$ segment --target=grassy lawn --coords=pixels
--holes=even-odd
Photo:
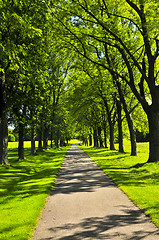
[[[138,156],[134,157],[130,156],[130,145],[127,140],[124,145],[125,147],[126,153],[123,154],[116,151],[112,151],[104,149],[89,147],[80,146],[104,171],[105,173],[109,175],[112,179],[129,197],[137,206],[144,210],[144,211],[152,220],[159,228],[159,163],[146,163],[148,158],[148,143],[138,143]]]
[[[33,229],[37,222],[37,219],[40,215],[41,210],[45,203],[47,197],[55,181],[56,176],[63,162],[65,154],[69,147],[70,146],[57,149],[49,149],[38,154],[33,156],[29,155],[30,151],[30,142],[25,142],[25,153],[26,159],[22,161],[17,161],[18,156],[17,153],[17,143],[9,143],[9,160],[11,164],[11,167],[0,166],[0,240],[28,240],[32,235]]]

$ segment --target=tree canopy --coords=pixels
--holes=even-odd
[[[49,137],[58,146],[59,140],[62,144],[73,136],[80,136],[84,142],[92,144],[92,136],[94,140],[94,146],[107,146],[107,139],[109,137],[110,149],[115,149],[114,141],[119,142],[119,151],[124,151],[123,144],[123,138],[129,135],[131,142],[131,155],[137,155],[135,133],[142,130],[143,134],[149,133],[150,148],[149,161],[159,161],[159,78],[159,27],[159,0],[120,0],[115,1],[95,0],[67,0],[47,1],[4,1],[0,5],[1,12],[0,21],[0,101],[0,162],[7,164],[8,121],[12,122],[19,133],[19,159],[24,157],[23,151],[23,142],[26,128],[30,127],[32,133],[33,153],[35,149],[34,142],[36,136],[41,141],[43,135],[44,148],[47,148],[47,141]]]

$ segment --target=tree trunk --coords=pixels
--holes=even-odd
[[[8,130],[7,113],[7,109],[3,109],[2,113],[0,113],[1,114],[0,121],[0,164],[2,164],[9,165],[8,156]]]
[[[152,111],[152,109],[151,108],[148,114],[147,114],[149,125],[149,157],[148,162],[159,162],[159,110],[157,111]]]
[[[111,122],[109,122],[110,134],[110,150],[115,150],[114,141],[114,124]]]
[[[49,127],[47,126],[44,127],[43,138],[43,149],[47,149],[48,147],[48,139],[49,131]]]
[[[127,112],[126,116],[128,124],[130,134],[131,148],[131,156],[137,156],[137,151],[136,140],[136,136],[133,125],[133,121],[129,113]]]
[[[98,127],[98,134],[99,142],[101,149],[103,146],[103,142],[101,134],[102,129],[101,131],[101,127]]]
[[[0,113],[0,164],[2,164],[9,165],[8,156],[8,130],[7,113],[7,108],[6,106],[6,110],[4,106]]]
[[[59,148],[59,140],[57,138],[55,141],[56,148]]]
[[[53,139],[52,128],[51,130],[51,135],[50,138],[51,136],[50,142],[51,140],[51,148],[53,148]]]
[[[131,148],[131,156],[137,156],[137,151],[136,140],[136,136],[133,125],[133,121],[129,113],[128,114],[128,110],[126,116],[127,120],[130,134]]]
[[[121,111],[122,110],[121,105],[121,103],[118,99],[116,103],[117,107],[118,122],[118,133],[119,147],[119,152],[124,153],[123,140],[123,135],[122,126]]]
[[[88,146],[88,139],[86,137],[85,142],[85,146]]]
[[[62,139],[60,139],[60,147],[63,147],[64,145],[64,140]]]
[[[106,128],[106,124],[104,124],[104,129],[103,127],[104,133],[104,144],[105,148],[108,148],[107,143],[107,137]]]
[[[1,73],[0,84],[0,164],[4,164],[9,165],[8,156],[8,129],[7,112],[7,101],[6,96],[5,81],[5,74]]]
[[[89,146],[92,146],[92,134],[89,134]]]
[[[94,147],[98,147],[98,143],[97,130],[95,127],[93,130],[93,135],[94,143]]]
[[[19,141],[18,152],[19,160],[22,159],[26,158],[24,156],[24,125],[25,124],[21,123],[19,125]]]
[[[133,121],[130,114],[129,113],[126,101],[125,100],[122,90],[120,82],[116,81],[117,85],[120,98],[121,102],[123,106],[124,111],[126,116],[127,121],[130,134],[131,146],[131,156],[137,156],[136,138],[136,136],[133,125]]]
[[[104,98],[103,98],[107,113],[109,126],[110,134],[110,150],[115,150],[114,141],[114,126],[115,122],[113,118],[113,122],[111,117],[112,115],[112,111],[109,110],[109,107],[106,99]]]
[[[31,127],[31,153],[29,154],[34,155],[36,151],[35,146],[35,134],[34,127]]]
[[[42,129],[41,125],[38,129],[38,147],[37,151],[39,152],[43,150],[42,145]]]

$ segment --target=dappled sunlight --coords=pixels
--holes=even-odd
[[[137,143],[138,151],[138,156],[130,156],[130,152],[128,153],[121,153],[113,151],[108,150],[108,149],[104,151],[99,149],[99,154],[98,154],[98,149],[82,147],[91,158],[97,163],[99,167],[103,169],[105,173],[109,175],[114,182],[137,204],[140,208],[144,209],[145,213],[151,216],[152,220],[159,226],[159,218],[158,214],[159,210],[156,206],[159,206],[159,190],[158,186],[159,182],[159,162],[153,163],[147,163],[148,151],[148,143]]]
[[[58,227],[53,228],[49,228],[50,233],[52,231],[55,235],[60,232],[65,232],[66,237],[56,237],[56,239],[61,240],[68,240],[72,239],[74,240],[93,239],[91,240],[98,239],[113,239],[111,240],[120,239],[139,240],[144,239],[151,234],[156,239],[159,237],[159,233],[158,233],[157,229],[152,232],[151,230],[147,229],[141,228],[141,230],[135,230],[131,232],[130,233],[127,229],[131,226],[132,228],[137,224],[142,226],[143,225],[149,221],[148,219],[142,218],[142,214],[140,210],[137,209],[135,210],[128,209],[130,208],[126,206],[116,206],[121,208],[122,209],[121,214],[116,214],[116,213],[102,217],[96,217],[86,218],[79,222],[75,223],[68,223]],[[54,239],[52,238],[41,238],[41,240],[50,239]],[[73,234],[68,234],[71,232]]]
[[[96,154],[97,150],[95,148],[95,153],[91,155],[95,160],[97,162],[101,161],[99,166],[84,152],[73,145],[66,155],[65,161],[58,175],[55,186],[48,200],[34,235],[33,239],[45,240],[50,239],[65,240],[102,239],[116,240],[123,239],[135,239],[133,240],[148,239],[151,235],[153,240],[157,240],[159,236],[158,229],[152,224],[150,224],[149,218],[146,218],[142,211],[138,209],[116,185],[108,176],[101,171],[102,161],[105,165],[105,153],[98,155]],[[119,159],[115,159],[115,167],[110,164],[109,173],[113,174],[117,174],[117,180],[121,178],[118,174],[120,174],[125,186],[129,186],[129,182],[127,171],[131,170],[126,165],[124,170],[116,163],[121,160],[122,155],[118,154]],[[112,162],[110,158],[110,150],[108,155],[107,164]],[[138,185],[133,182],[135,187]],[[85,152],[89,154],[89,150]],[[93,151],[93,147],[90,151]],[[104,168],[105,171],[108,168]]]
[[[64,157],[68,147],[67,147],[56,150],[54,149],[45,150],[47,151],[40,152],[33,156],[30,155],[30,149],[25,149],[25,151],[27,158],[23,160],[17,161],[17,149],[13,148],[9,151],[9,155],[11,167],[7,168],[2,166],[0,169],[0,210],[1,214],[0,223],[0,239],[23,239],[23,236],[29,236],[31,230],[35,224],[41,208],[44,206],[46,198],[50,192],[55,181],[56,176],[59,170],[63,163]]]

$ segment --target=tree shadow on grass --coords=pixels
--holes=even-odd
[[[105,174],[103,172],[99,166],[91,160],[87,154],[80,150],[73,150],[73,149],[66,154],[66,161],[68,157],[68,159],[62,168],[58,176],[55,187],[52,194],[71,194],[77,192],[92,192],[99,188],[110,187],[115,185],[114,180],[118,184],[130,185],[134,185],[134,186],[138,185],[142,186],[143,182],[142,175],[136,180],[133,176],[130,180],[130,175],[129,171],[125,171],[130,168],[128,167],[123,168],[116,166],[111,166],[106,164],[106,160],[104,166],[102,166],[102,170],[108,170],[110,178],[112,176],[113,181]],[[117,157],[116,161],[123,159],[126,157],[120,154]]]
[[[144,165],[148,163],[146,162],[144,163],[138,163],[130,167],[130,169],[133,168],[140,168],[144,166]]]
[[[49,193],[51,190],[54,183],[55,176],[56,176],[62,164],[61,158],[64,154],[61,152],[54,153],[50,151],[40,153],[36,156],[29,157],[25,160],[20,160],[19,162],[15,161],[15,158],[17,151],[17,149],[12,150],[9,155],[14,157],[14,158],[11,162],[12,166],[8,169],[2,167],[0,170],[1,180],[0,188],[1,188],[0,196],[2,196],[1,201],[0,199],[1,204],[6,204],[15,197],[23,198],[44,193]]]

